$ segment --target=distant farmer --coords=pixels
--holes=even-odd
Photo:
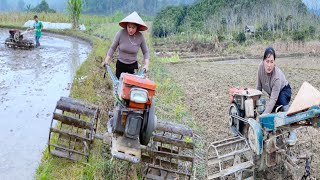
[[[36,47],[40,47],[40,43],[39,40],[42,35],[42,32],[43,26],[42,22],[38,20],[38,16],[36,15],[35,14],[34,19],[35,21],[32,29],[35,30],[35,37],[36,43]]]
[[[282,111],[288,111],[292,93],[289,83],[286,79],[284,74],[276,64],[275,62],[276,56],[275,51],[271,46],[265,49],[263,60],[260,64],[258,70],[258,76],[257,89],[261,91],[264,90],[270,97],[267,103],[266,108],[263,114],[267,114],[272,112],[276,106],[282,105]],[[297,138],[297,134],[296,130],[292,130],[288,139],[287,140],[288,145],[295,145]]]
[[[137,12],[133,12],[133,13],[124,18],[119,24],[123,29],[118,32],[117,33],[104,61],[102,64],[104,66],[109,64],[112,57],[117,48],[119,49],[119,56],[117,60],[116,67],[116,76],[119,80],[121,73],[125,72],[128,73],[133,74],[135,69],[138,69],[138,60],[137,55],[140,48],[141,48],[143,54],[144,60],[144,68],[147,72],[149,65],[149,52],[146,41],[143,35],[140,31],[144,31],[148,29],[146,25]]]

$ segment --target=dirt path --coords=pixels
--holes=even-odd
[[[0,179],[33,179],[33,175],[40,160],[48,138],[48,129],[50,125],[52,113],[56,103],[60,96],[68,96],[70,87],[75,73],[80,64],[86,59],[92,48],[91,45],[86,42],[64,36],[49,34],[44,33],[43,37],[40,40],[42,49],[26,50],[16,50],[8,48],[3,44],[0,44],[0,142],[1,146],[0,151]],[[0,42],[2,43],[8,35],[8,29],[0,29]],[[30,34],[26,37],[33,39],[33,35]]]
[[[228,118],[227,114],[228,110],[228,89],[232,87],[251,87],[255,88],[256,82],[256,75],[258,64],[262,61],[259,59],[254,60],[238,60],[218,62],[209,62],[168,65],[167,67],[176,81],[180,83],[181,89],[184,89],[186,94],[186,104],[190,109],[195,120],[206,130],[207,141],[211,142],[225,138],[231,135],[228,125]],[[303,82],[307,81],[320,90],[320,60],[315,57],[300,57],[298,58],[280,58],[276,60],[277,64],[284,72],[293,90],[293,96],[294,98]],[[311,130],[313,136],[309,138],[314,140],[315,151],[314,164],[312,164],[313,169],[312,173],[318,177],[320,177],[320,150],[320,140],[315,137],[320,137],[320,131]]]

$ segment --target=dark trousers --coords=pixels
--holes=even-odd
[[[138,62],[136,61],[135,63],[131,64],[125,64],[121,62],[118,60],[117,59],[116,68],[116,76],[119,80],[121,73],[127,73],[134,74],[134,70],[137,69],[138,69]]]
[[[36,44],[37,47],[41,45],[40,44],[39,40],[41,36],[35,36]]]
[[[285,106],[288,105],[291,99],[291,97],[292,93],[291,88],[289,84],[286,86],[280,91],[277,102],[276,101],[276,105],[281,105]]]

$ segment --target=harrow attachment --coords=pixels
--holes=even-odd
[[[219,178],[223,179],[228,178],[243,179],[253,179],[254,168],[253,155],[251,150],[247,141],[244,137],[238,136],[236,137],[214,142],[210,144],[208,148],[207,155],[207,179],[211,180],[212,179],[219,179]]]
[[[50,153],[56,156],[70,159],[75,161],[79,161],[88,160],[89,155],[90,147],[94,139],[95,134],[99,115],[99,111],[97,107],[93,105],[87,104],[87,103],[69,98],[61,97],[56,106],[51,123],[48,142],[48,148]]]
[[[112,156],[118,159],[127,161],[131,163],[142,163],[143,170],[142,171],[144,179],[191,179],[193,176],[193,171],[195,151],[195,145],[193,141],[193,131],[189,128],[183,125],[164,121],[157,121],[156,131],[153,131],[151,139],[147,145],[138,144],[135,148],[141,150],[141,154],[136,154],[133,158],[137,157],[139,159],[128,159],[125,154],[121,156],[121,153],[113,153],[114,146],[118,146],[122,143],[132,148],[133,144],[128,145],[127,141],[123,140],[123,137],[115,133],[106,132],[102,135],[96,133],[99,111],[98,107],[87,103],[69,98],[61,97],[57,103],[56,108],[53,114],[49,135],[48,145],[50,153],[56,156],[82,162],[88,160],[90,149],[94,140],[97,139],[101,140],[106,144],[111,145],[111,152]],[[137,152],[133,151],[130,154]]]
[[[34,45],[33,41],[29,40],[22,40],[17,42],[12,40],[13,39],[7,38],[5,41],[6,46],[12,48],[30,49],[34,47]]]
[[[145,168],[143,173],[145,179],[191,179],[194,164],[195,146],[193,140],[193,131],[189,128],[183,125],[169,122],[162,121],[158,121],[156,132],[153,137],[148,147],[143,150],[142,156],[142,160],[145,164]]]

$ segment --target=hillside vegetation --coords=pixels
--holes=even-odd
[[[111,15],[119,11],[125,14],[128,14],[134,11],[136,11],[143,15],[153,16],[162,9],[168,6],[173,5],[184,5],[191,4],[197,0],[82,0],[83,8],[83,13],[89,14],[102,15]],[[67,8],[67,4],[68,0],[16,0],[12,1],[8,0],[0,0],[0,11],[36,11],[52,12],[56,11],[61,12],[65,12]],[[49,7],[44,6],[45,4],[54,10],[48,11]]]
[[[155,18],[152,35],[156,37],[164,37],[175,34],[182,34],[190,37],[196,34],[203,34],[207,37],[217,37],[220,42],[229,39],[235,40],[241,43],[247,41],[249,33],[245,34],[245,27],[250,25],[252,32],[250,37],[256,40],[259,39],[273,40],[278,39],[288,39],[303,41],[309,38],[319,38],[317,34],[319,31],[320,24],[319,17],[314,13],[310,12],[305,4],[300,0],[284,0],[280,1],[274,0],[199,0],[192,5],[186,6],[171,6],[166,8],[159,12]]]

